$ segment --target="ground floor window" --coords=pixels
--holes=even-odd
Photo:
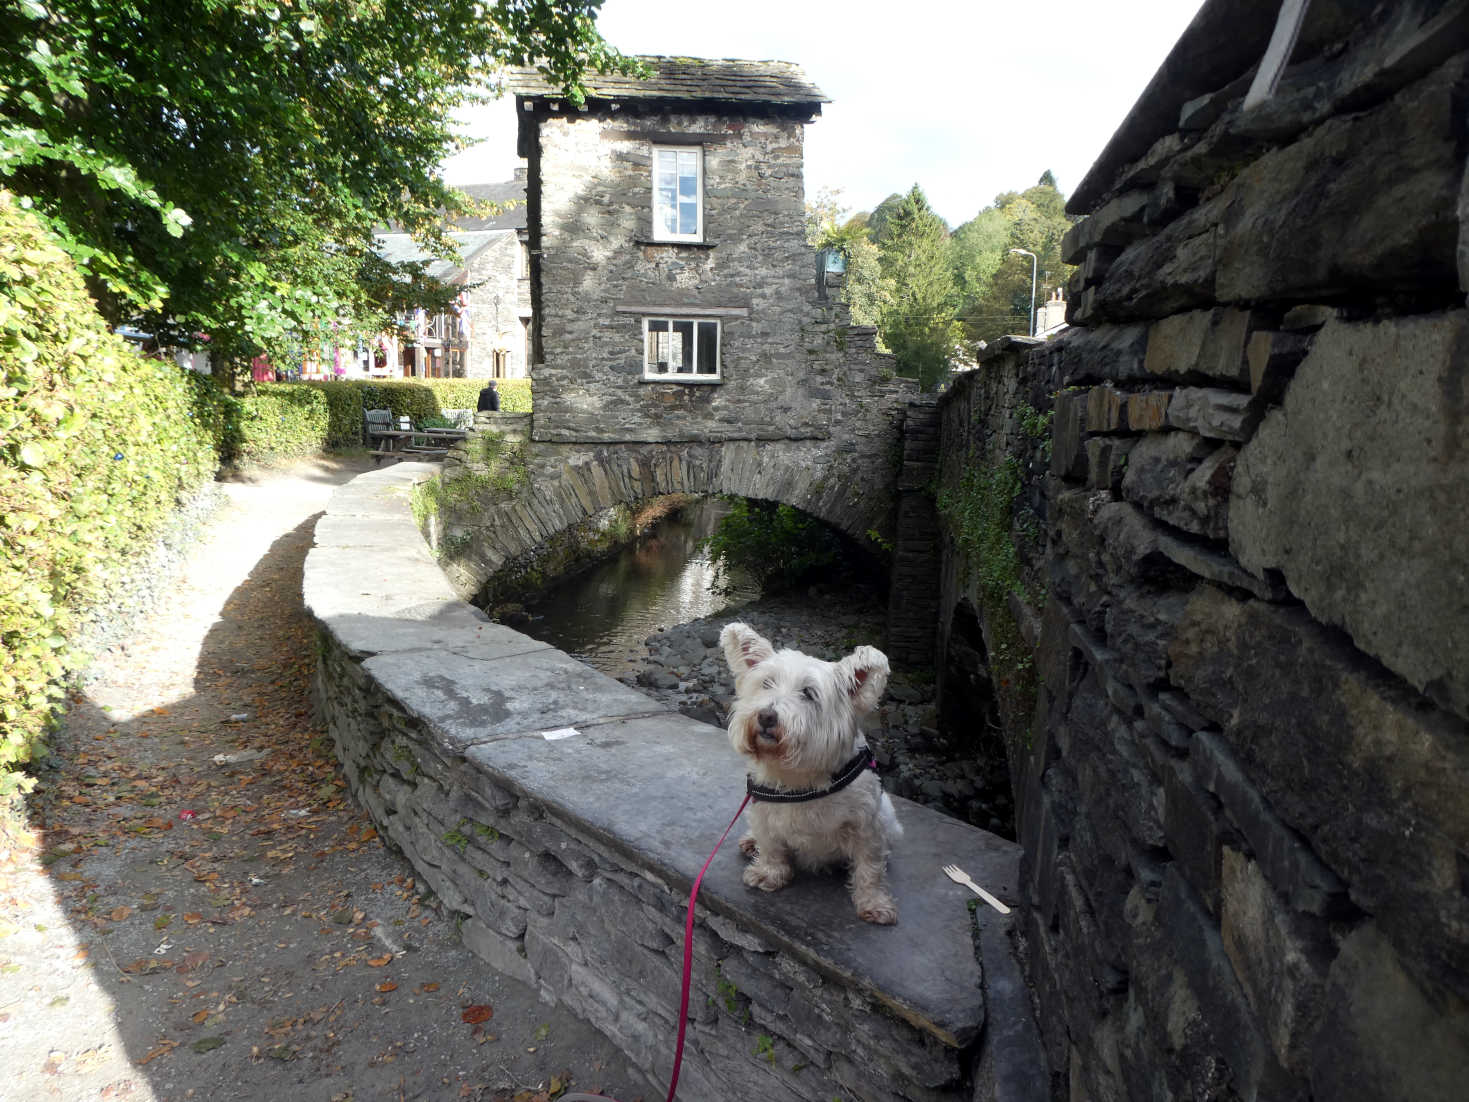
[[[663,318],[644,318],[645,356],[644,379],[664,379],[688,382],[718,380],[720,375],[720,322],[716,320]]]

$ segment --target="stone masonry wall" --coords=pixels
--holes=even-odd
[[[1440,1100],[1461,1097],[1469,1063],[1469,457],[1469,316],[1468,5],[1423,0],[1344,15],[1344,3],[1318,3],[1277,94],[1248,114],[1240,102],[1257,55],[1242,60],[1236,81],[1186,101],[1176,124],[1090,186],[1089,216],[1068,235],[1073,331],[1041,348],[1010,347],[945,396],[945,464],[974,446],[977,425],[1014,424],[1020,400],[1052,413],[1049,474],[1031,481],[1045,546],[1030,552],[1016,525],[1021,560],[1044,571],[1045,597],[1035,635],[1036,703],[1027,721],[1008,716],[1024,863],[1029,964],[1058,1099]],[[949,559],[946,608],[983,564]],[[1032,446],[990,445],[1024,464]]]
[[[533,366],[537,440],[560,442],[824,438],[831,430],[830,402],[842,359],[832,354],[838,331],[817,303],[814,258],[804,239],[802,167],[804,121],[754,112],[738,114],[639,113],[630,107],[617,113],[549,113],[540,120],[538,147],[533,151],[532,218],[539,218],[538,271],[542,363]],[[716,385],[643,381],[642,308],[662,305],[745,312],[722,318],[722,381]],[[697,137],[703,145],[705,241],[697,243],[652,243],[651,145],[669,133]]]
[[[461,914],[465,947],[601,1028],[647,1076],[651,1095],[660,1095],[671,1069],[680,990],[684,912],[690,883],[743,795],[742,767],[723,732],[678,715],[551,648],[496,623],[458,600],[417,535],[408,494],[431,468],[407,462],[361,476],[333,496],[305,566],[304,600],[319,626],[318,701],[354,795],[446,906]],[[692,997],[680,1097],[698,1101],[1035,1102],[1044,1095],[1039,1044],[1007,917],[973,905],[970,895],[938,872],[942,863],[957,862],[1002,898],[1015,899],[1019,847],[933,811],[897,800],[905,831],[890,864],[891,883],[902,910],[898,927],[875,927],[857,919],[840,877],[804,876],[778,894],[756,892],[740,883],[743,859],[732,839],[709,867],[696,916]]]
[[[850,340],[823,353],[841,362],[841,384],[833,389],[823,411],[832,431],[819,439],[711,442],[558,444],[531,439],[526,445],[527,478],[511,494],[489,487],[479,433],[496,433],[520,440],[534,434],[544,414],[538,405],[534,415],[480,415],[468,441],[450,454],[443,471],[445,504],[426,526],[428,537],[446,573],[465,597],[473,597],[504,563],[537,551],[555,534],[613,505],[634,503],[663,493],[730,494],[780,502],[802,509],[864,544],[893,540],[905,418],[917,390],[915,381],[892,376],[890,356],[876,352],[870,330],[854,328]],[[832,305],[831,310],[844,321],[845,308]]]
[[[508,230],[501,233],[474,257],[467,270],[467,281],[470,285],[472,340],[465,375],[471,378],[490,378],[493,374],[494,352],[498,349],[507,353],[505,377],[524,378],[528,373],[525,336],[521,318],[530,316],[529,281],[522,269],[522,246],[516,231]]]

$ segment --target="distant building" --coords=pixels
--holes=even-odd
[[[1066,317],[1067,305],[1062,288],[1056,288],[1049,299],[1037,307],[1035,322],[1035,335],[1040,338],[1046,338],[1067,328]]]
[[[525,244],[526,210],[525,200],[526,176],[523,167],[510,182],[461,187],[472,198],[501,204],[495,215],[459,217],[450,236],[460,251],[458,262],[435,259],[423,252],[406,232],[377,233],[378,251],[385,259],[400,262],[429,260],[428,274],[446,283],[465,288],[454,311],[428,317],[423,311],[399,320],[404,337],[384,336],[367,371],[374,376],[500,378],[527,376],[531,310],[529,274]]]

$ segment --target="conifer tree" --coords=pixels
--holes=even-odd
[[[883,306],[880,323],[882,339],[895,356],[899,372],[917,378],[924,390],[935,388],[945,377],[954,345],[960,334],[955,320],[956,284],[949,249],[949,233],[943,221],[932,209],[916,183],[889,217],[880,245],[883,277],[892,287],[892,299]]]

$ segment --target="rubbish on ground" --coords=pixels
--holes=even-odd
[[[257,760],[267,756],[270,751],[258,750],[248,750],[231,753],[223,753],[214,755],[212,761],[217,765],[238,764]]]

